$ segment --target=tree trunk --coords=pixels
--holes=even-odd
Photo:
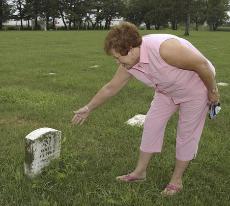
[[[149,30],[151,29],[151,24],[149,22],[145,22],[146,26],[146,29]]]
[[[23,20],[21,16],[20,17],[20,28],[23,29]]]
[[[38,20],[36,15],[35,18],[35,30],[38,30]]]
[[[158,30],[160,29],[160,24],[155,24],[155,29]]]
[[[109,25],[108,27],[108,19],[106,19],[105,25],[105,29],[108,29]]]
[[[87,23],[87,30],[90,29],[90,24],[88,20]]]
[[[195,30],[198,31],[198,18],[196,16],[195,20],[195,24],[196,24]]]
[[[2,29],[3,19],[3,10],[2,12],[3,6],[3,2],[4,1],[0,0],[0,31]]]
[[[105,29],[110,29],[111,23],[112,18],[111,17],[107,17],[105,24]]]
[[[209,24],[209,30],[212,31],[213,29],[212,28],[212,24]]]
[[[217,23],[214,23],[213,26],[213,31],[216,31],[218,26]]]
[[[177,21],[175,17],[171,23],[172,23],[172,30],[177,30]]]
[[[70,18],[69,21],[68,28],[71,29],[72,20]]]
[[[68,29],[64,18],[63,11],[62,13],[61,9],[59,9],[59,12],[61,16],[64,26],[66,30]]]
[[[28,17],[27,22],[27,27],[29,30],[30,26],[30,19]]]
[[[85,28],[85,24],[83,24],[83,22],[80,18],[79,23],[79,28],[84,30]]]
[[[52,27],[55,28],[55,17],[52,17]]]
[[[34,2],[34,6],[33,4],[34,8],[34,15],[35,23],[34,27],[35,25],[35,30],[38,30],[39,29],[38,25],[38,21],[39,7],[39,2],[35,1]]]
[[[18,1],[19,5],[19,9],[20,23],[20,29],[23,29],[23,19],[22,8],[22,4],[20,0]]]
[[[186,0],[188,1],[185,3],[187,3],[186,8],[187,6],[187,11],[185,23],[185,31],[184,35],[187,36],[189,35],[190,19],[190,5],[191,1],[190,0]]]
[[[22,10],[22,6],[21,1],[17,2],[19,3],[19,9],[20,23],[20,29],[23,29],[23,19]]]
[[[93,30],[95,30],[96,26],[97,26],[97,22],[96,22],[93,24],[92,25]]]
[[[49,14],[47,12],[46,17],[46,29],[49,30]]]
[[[76,22],[76,18],[74,16],[73,23],[73,28],[76,29],[76,24],[77,26]]]
[[[186,16],[185,30],[185,31],[184,35],[187,36],[189,35],[190,19],[190,15],[189,12]]]

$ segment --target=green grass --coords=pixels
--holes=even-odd
[[[160,192],[168,182],[174,166],[176,126],[177,122],[177,115],[173,116],[169,123],[166,131],[164,148],[161,154],[153,157],[148,172],[148,181],[140,184],[122,184],[115,181],[115,177],[132,170],[135,166],[137,160],[142,129],[128,126],[123,123],[137,113],[147,113],[154,92],[142,84],[134,80],[115,97],[102,107],[95,111],[83,126],[72,126],[70,122],[73,115],[72,111],[82,106],[112,77],[116,70],[116,65],[114,60],[104,54],[103,49],[103,42],[106,32],[101,31],[87,32],[81,32],[0,32],[0,129],[1,133],[0,144],[0,206],[6,206],[21,205],[26,206],[37,205],[41,206],[70,205],[128,205],[132,206],[149,205],[162,206],[160,205],[222,206],[229,205],[230,199],[230,143],[229,139],[230,111],[229,87],[220,87],[222,110],[217,120],[211,121],[207,119],[200,144],[200,148],[197,159],[192,161],[184,177],[184,191],[178,196],[171,198],[162,198]],[[32,180],[26,178],[23,171],[24,153],[24,139],[27,134],[40,127],[51,127],[62,131],[63,135],[61,158],[53,163],[38,177]],[[188,39],[196,46],[213,62],[216,67],[218,81],[229,82],[230,72],[230,64],[229,59],[230,49],[229,32],[192,32]],[[178,31],[173,34],[182,35],[182,31]],[[94,65],[99,65],[98,69],[89,67]],[[172,33],[172,31],[165,30],[159,32]],[[50,71],[57,75],[49,75]],[[142,30],[143,34],[148,32]]]

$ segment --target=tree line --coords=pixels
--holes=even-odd
[[[123,18],[138,25],[138,26],[144,24],[147,29],[155,28],[157,30],[162,27],[166,27],[170,26],[174,31],[178,28],[178,24],[185,24],[185,34],[189,32],[189,26],[192,22],[195,26],[198,31],[198,26],[206,22],[210,29],[215,31],[215,30],[229,19],[227,13],[230,9],[230,0],[0,0],[0,30],[3,26],[3,23],[10,19],[20,21],[20,28],[24,30],[23,21],[28,21],[27,28],[31,28],[30,22],[33,21],[33,29],[40,29],[39,25],[39,21],[45,22],[47,29],[55,28],[56,20],[57,18],[61,18],[64,25],[64,29],[108,29],[111,25],[112,20],[116,18]]]

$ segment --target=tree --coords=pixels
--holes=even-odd
[[[121,17],[124,12],[125,5],[123,1],[121,0],[103,0],[102,10],[102,14],[103,18],[105,21],[105,28],[108,29],[110,28],[111,22],[113,18],[117,17]]]
[[[58,0],[58,11],[62,19],[64,26],[66,30],[68,29],[65,19],[65,12],[67,8],[67,1],[65,0]]]
[[[84,19],[88,18],[87,17],[87,15],[90,11],[92,6],[92,1],[82,0],[75,0],[73,5],[72,14],[72,19],[74,26],[74,28],[78,28],[78,29],[82,28]]]
[[[186,0],[185,3],[185,8],[186,12],[185,17],[185,31],[184,35],[187,36],[189,35],[190,23],[191,9],[191,1],[193,0]]]
[[[195,0],[192,5],[191,19],[195,24],[195,28],[198,32],[198,25],[200,24],[204,24],[205,20],[206,22],[207,17],[207,13],[206,0]]]
[[[11,9],[10,5],[8,4],[6,0],[0,0],[0,30],[2,29],[3,23],[9,19],[10,19]]]
[[[156,30],[159,30],[160,28],[160,26],[168,24],[169,15],[168,10],[169,6],[167,1],[155,0],[150,0],[152,1],[148,1],[147,7],[149,8],[148,12],[145,13],[144,18],[144,22],[145,22],[147,26],[147,24],[154,25]],[[148,26],[149,28],[150,30],[150,26]]]
[[[3,0],[0,0],[0,29],[2,29],[3,17]]]
[[[144,11],[143,4],[145,4],[145,2],[142,3],[140,0],[130,0],[126,2],[126,10],[124,14],[124,15],[126,19],[127,20],[134,23],[134,24],[139,25],[144,21]],[[148,28],[150,29],[150,23]]]
[[[223,24],[224,22],[228,17],[227,12],[229,8],[229,1],[227,0],[208,0],[207,3],[207,22],[210,28],[210,30],[216,31],[218,27],[219,26]]]
[[[103,12],[102,14],[103,8],[103,1],[99,0],[92,2],[91,7],[90,15],[91,17],[91,21],[93,29],[96,29],[98,26],[99,24],[100,26],[103,20]]]
[[[26,0],[25,9],[25,17],[26,19],[30,18],[30,19],[34,20],[34,28],[35,30],[39,29],[38,18],[39,18],[41,13],[42,1],[40,0]]]
[[[25,3],[23,11],[24,9],[24,19],[28,22],[27,24],[29,29],[30,25],[30,20],[31,20],[33,16],[32,5],[32,1],[30,0],[25,0]]]
[[[54,29],[55,25],[55,18],[59,18],[60,16],[58,10],[59,1],[57,0],[50,0],[49,4],[50,8],[49,14],[51,18],[52,16],[52,26]]]
[[[24,1],[26,0],[14,0],[12,1],[14,9],[13,11],[16,13],[14,16],[15,21],[16,20],[20,20],[20,28],[23,29],[23,19],[25,18],[24,15],[24,7],[26,2]]]
[[[41,3],[39,15],[41,19],[45,22],[45,30],[49,30],[50,24],[50,17],[54,18],[53,19],[53,25],[51,26],[55,27],[55,18],[59,16],[58,13],[58,0],[41,0]]]
[[[81,28],[82,24],[84,18],[86,18],[87,14],[91,8],[91,2],[94,2],[91,0],[59,0],[58,9],[61,16],[66,29],[69,28],[70,30],[72,27],[77,28],[75,27]],[[68,27],[67,26],[68,23]]]
[[[169,20],[171,23],[172,28],[173,30],[177,30],[178,26],[178,23],[182,21],[183,21],[184,17],[184,1],[182,0],[172,0],[174,1],[169,0],[168,5],[169,3],[169,10],[170,16]]]
[[[35,29],[39,28],[38,21],[44,22],[44,28],[55,27],[55,18],[61,17],[66,29],[76,28],[80,29],[87,25],[88,29],[91,25],[93,29],[99,28],[103,28],[102,23],[105,22],[105,28],[107,29],[111,26],[111,21],[115,18],[123,17],[127,20],[132,22],[138,26],[144,22],[148,30],[153,26],[157,29],[168,24],[170,22],[172,26],[172,29],[176,30],[179,23],[185,23],[185,35],[189,35],[190,21],[196,24],[196,30],[198,30],[198,25],[203,23],[207,20],[211,30],[215,30],[227,19],[227,15],[226,11],[229,10],[229,0],[7,0],[0,0],[0,25],[10,17],[10,10],[15,13],[11,17],[21,22],[21,28],[23,28],[22,20],[24,19],[28,21],[28,28],[32,19]],[[8,1],[12,3],[13,9],[7,4]]]

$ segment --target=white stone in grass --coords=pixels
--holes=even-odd
[[[61,146],[61,131],[56,130],[51,128],[41,128],[36,130],[35,130],[28,134],[25,138],[26,143],[25,146],[25,160],[24,167],[25,173],[27,176],[32,178],[41,173],[43,168],[47,166],[48,166],[51,161],[52,160],[57,158],[60,156]]]
[[[136,115],[127,121],[126,123],[132,126],[140,126],[138,127],[143,126],[145,119],[146,115],[140,114],[138,114]]]
[[[228,83],[220,82],[216,84],[219,86],[228,86],[229,84]]]
[[[49,73],[49,75],[56,75],[56,73],[51,73],[53,72]]]
[[[98,68],[100,66],[98,65],[94,65],[92,66],[88,67],[90,68]]]

